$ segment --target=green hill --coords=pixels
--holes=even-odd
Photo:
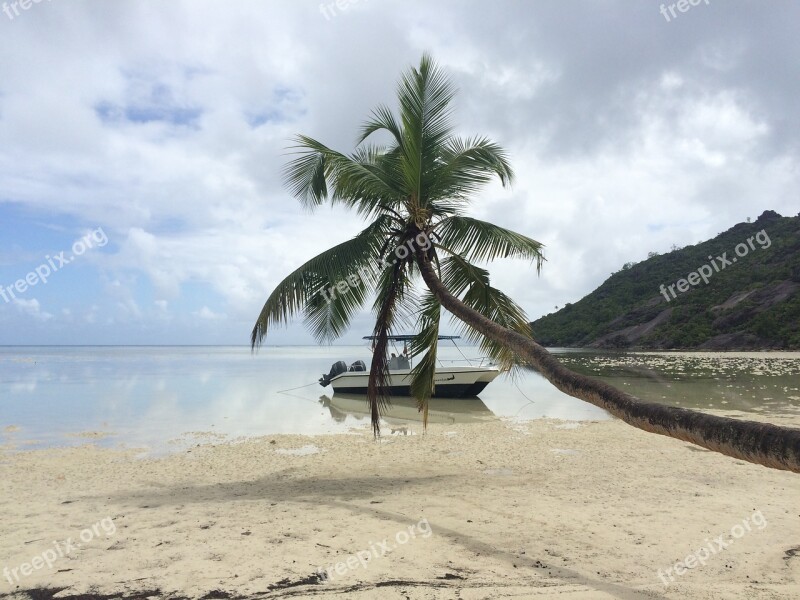
[[[705,242],[651,257],[638,264],[627,264],[586,297],[532,323],[534,338],[541,344],[552,347],[570,347],[666,349],[800,349],[800,217],[785,217],[767,210],[754,223],[741,223]]]

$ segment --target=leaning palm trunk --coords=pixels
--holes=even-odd
[[[673,437],[729,456],[765,466],[800,473],[800,430],[773,425],[710,415],[687,409],[646,402],[606,384],[576,373],[566,368],[545,349],[530,338],[499,325],[468,306],[448,291],[436,274],[425,253],[417,252],[417,261],[424,281],[443,306],[462,321],[497,343],[508,347],[534,367],[559,390],[604,409],[628,424],[646,431]]]

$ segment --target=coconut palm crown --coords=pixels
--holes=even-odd
[[[370,404],[374,431],[378,435],[380,410],[387,404],[388,336],[412,324],[418,332],[410,352],[423,355],[412,371],[412,390],[427,421],[427,402],[434,390],[434,376],[442,308],[435,294],[420,288],[418,260],[432,261],[444,286],[467,305],[498,324],[530,337],[529,321],[521,307],[501,291],[491,285],[488,271],[476,264],[507,257],[528,259],[540,270],[543,261],[542,244],[526,236],[464,214],[477,191],[495,176],[506,187],[515,177],[503,148],[483,137],[465,138],[455,136],[451,119],[451,104],[455,90],[450,80],[428,55],[423,56],[419,65],[402,75],[397,91],[400,113],[396,116],[387,106],[377,106],[359,133],[356,149],[350,154],[340,153],[309,137],[298,136],[292,150],[295,156],[286,166],[284,173],[287,186],[304,207],[312,209],[328,201],[352,208],[370,224],[355,237],[312,258],[284,279],[269,296],[252,331],[251,342],[254,347],[261,343],[273,325],[286,323],[301,311],[308,328],[320,342],[332,342],[346,331],[354,315],[373,297],[375,343],[367,397]],[[506,369],[515,363],[515,353],[464,324],[463,333]],[[384,146],[368,142],[379,131],[390,141]],[[337,292],[339,282],[347,282],[344,293]]]

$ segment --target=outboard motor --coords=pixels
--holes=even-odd
[[[332,366],[330,371],[328,375],[323,374],[319,381],[320,385],[324,387],[328,386],[333,378],[342,373],[347,372],[348,368],[346,363],[343,361],[336,361]]]
[[[351,364],[351,365],[349,369],[350,372],[361,372],[366,371],[366,367],[365,363],[361,360],[358,360]]]

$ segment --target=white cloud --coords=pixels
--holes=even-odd
[[[218,320],[225,319],[227,315],[219,314],[214,312],[205,305],[201,310],[193,312],[193,316],[201,319],[210,320]]]
[[[43,311],[38,300],[34,298],[29,300],[17,298],[12,301],[13,303],[20,313],[27,315],[37,321],[43,322],[52,319],[53,315],[45,311]]]

